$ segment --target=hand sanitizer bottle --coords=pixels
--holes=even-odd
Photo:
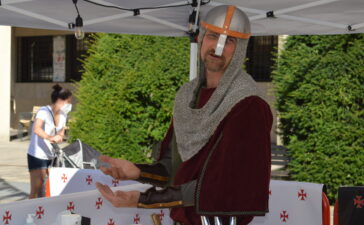
[[[37,225],[34,223],[33,214],[29,214],[27,215],[26,224],[24,225]]]

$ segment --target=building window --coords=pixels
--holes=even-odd
[[[74,35],[68,35],[66,38],[67,48],[66,46],[67,52],[67,56],[65,57],[71,60],[66,60],[66,80],[70,82],[75,81],[79,81],[81,80],[82,70],[82,64],[81,60],[84,59],[87,54],[88,45],[88,41],[84,40],[89,40],[90,36],[88,35],[87,34],[83,40],[79,40],[75,39]]]
[[[20,47],[20,63],[18,63],[20,75],[17,79],[26,82],[32,81],[43,82],[48,82],[52,81],[53,73],[53,63],[52,56],[53,52],[52,37],[48,36],[43,37],[33,37],[21,38]]]
[[[278,36],[258,36],[256,37],[251,37],[249,41],[247,53],[247,60],[245,64],[247,72],[257,81],[269,82],[273,79],[271,77],[272,67],[274,63],[273,57],[277,51],[278,43]]]
[[[63,36],[48,36],[26,37],[18,37],[18,69],[17,82],[68,82],[81,80],[81,72],[82,64],[79,60],[85,57],[87,49],[87,41],[83,40],[78,40],[74,38],[74,35],[67,35]]]

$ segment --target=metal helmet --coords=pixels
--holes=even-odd
[[[218,6],[210,10],[205,17],[205,18],[201,23],[202,28],[221,34],[220,35],[215,51],[215,54],[221,56],[227,37],[230,36],[242,39],[249,39],[250,35],[251,35],[250,30],[250,23],[248,18],[246,14],[235,6],[231,5],[221,5],[223,6]]]

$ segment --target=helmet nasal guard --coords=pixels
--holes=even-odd
[[[251,36],[250,29],[250,23],[248,18],[246,14],[234,6],[230,5],[220,6],[216,7],[209,11],[205,18],[205,20],[201,22],[201,26],[205,29],[220,34],[215,51],[215,55],[221,56],[226,42],[227,36],[230,36],[243,39],[247,39]]]

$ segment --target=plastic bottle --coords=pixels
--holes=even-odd
[[[29,214],[27,215],[26,224],[24,225],[37,225],[34,223],[33,214]]]

